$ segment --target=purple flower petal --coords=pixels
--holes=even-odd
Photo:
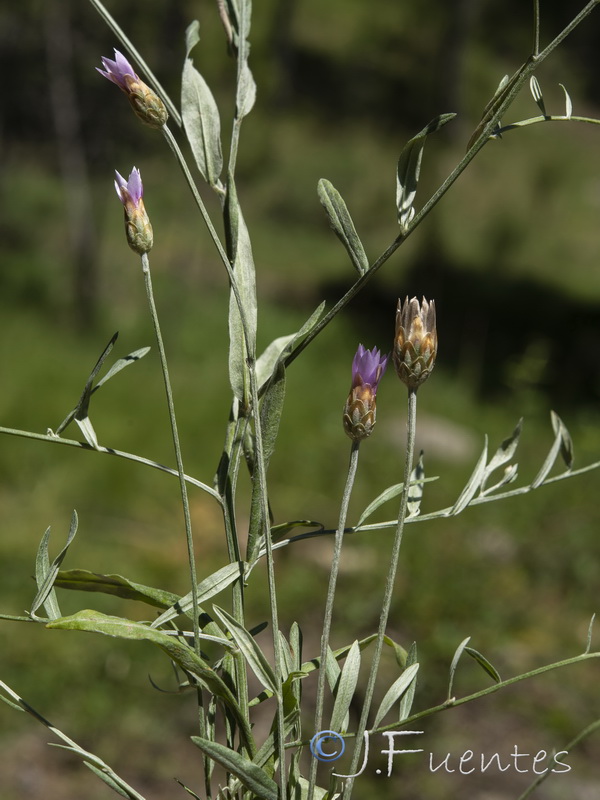
[[[125,81],[125,76],[128,75],[137,80],[139,79],[133,68],[126,58],[121,53],[115,49],[115,61],[102,56],[101,60],[104,70],[96,68],[98,72],[121,88],[122,90],[127,91],[127,85]]]
[[[388,356],[382,357],[378,348],[374,348],[370,351],[360,344],[353,360],[352,369],[352,385],[368,384],[376,391],[379,382],[385,371],[387,364]]]

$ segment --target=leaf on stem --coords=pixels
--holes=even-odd
[[[531,489],[536,489],[543,483],[550,472],[560,452],[569,470],[572,468],[573,458],[573,447],[571,438],[566,427],[555,412],[551,411],[551,419],[552,425],[555,435],[555,439],[541,468],[531,484]]]
[[[60,570],[54,585],[59,588],[91,592],[98,592],[123,598],[141,601],[158,608],[168,608],[180,600],[179,596],[173,593],[140,584],[135,583],[117,574],[101,574],[79,569]]]
[[[407,690],[403,695],[400,702],[399,715],[399,722],[403,722],[410,714],[416,690],[417,682],[416,676]],[[406,658],[406,668],[410,667],[417,663],[417,647],[416,642],[413,642],[408,651]]]
[[[454,654],[450,667],[448,694],[448,699],[452,699],[452,691],[456,669],[461,656],[471,638],[470,636],[461,641]]]
[[[474,659],[493,680],[497,683],[501,683],[501,677],[496,669],[487,658],[486,658],[479,652],[473,648],[465,646],[464,651]]]
[[[237,580],[243,579],[245,570],[248,565],[244,562],[233,562],[221,568],[197,584],[197,602],[202,603],[218,594]],[[151,627],[156,628],[182,614],[186,614],[192,609],[192,591],[179,599],[153,622]]]
[[[480,493],[483,495],[487,494],[495,490],[516,478],[517,472],[517,465],[514,465],[514,469],[506,472],[500,482],[491,487],[486,489],[486,484],[489,478],[494,471],[512,459],[517,448],[522,429],[523,421],[521,417],[511,435],[504,440],[486,467],[482,481]]]
[[[424,481],[425,475],[423,458],[425,453],[422,449],[417,464],[412,470],[411,475],[407,501],[407,518],[415,517],[419,515],[424,488]]]
[[[571,119],[573,110],[572,101],[568,92],[567,91],[565,86],[561,83],[560,85],[565,95],[565,115],[564,115],[567,119]]]
[[[43,604],[49,619],[56,619],[61,617],[60,611],[53,586],[59,571],[60,566],[77,532],[78,522],[77,512],[74,510],[72,515],[71,522],[66,544],[50,565],[48,553],[48,545],[50,534],[50,526],[45,532],[40,543],[36,559],[36,580],[38,591],[32,603],[30,615],[37,620],[36,612]]]
[[[205,181],[212,187],[219,185],[219,179],[223,166],[223,161],[220,136],[220,118],[217,104],[211,91],[203,77],[193,65],[192,59],[187,57],[184,64],[182,80],[181,106],[184,129],[198,168]]]
[[[480,457],[468,482],[462,491],[456,502],[448,513],[448,516],[456,515],[462,512],[471,501],[480,487],[485,474],[487,458],[487,436],[486,434],[484,447]]]
[[[403,673],[394,682],[388,690],[382,700],[374,720],[373,728],[377,728],[386,715],[392,707],[404,694],[416,680],[419,667],[419,663],[415,663],[407,667]]]
[[[584,651],[586,655],[590,653],[591,649],[593,629],[596,614],[594,613],[591,618],[588,629],[586,648]]]
[[[278,696],[279,690],[275,675],[266,657],[250,633],[227,612],[217,606],[213,606],[216,615],[227,629],[238,646],[252,670],[263,686]]]
[[[347,732],[349,717],[349,709],[353,698],[357,683],[359,674],[361,661],[359,644],[356,640],[352,645],[347,656],[336,687],[334,707],[332,713],[329,729],[343,733]]]
[[[364,274],[369,269],[369,262],[346,205],[340,194],[328,180],[320,179],[318,183],[318,193],[319,199],[325,210],[329,219],[331,227],[344,246],[354,266],[360,275]]]
[[[193,735],[190,739],[207,755],[227,771],[239,779],[244,786],[256,797],[262,800],[278,800],[278,789],[276,784],[266,773],[263,769],[236,751],[217,742],[207,740]]]
[[[536,76],[532,75],[529,82],[530,90],[534,100],[541,112],[544,117],[548,116],[547,115],[545,105],[540,85],[538,80]]]
[[[438,130],[455,117],[455,113],[441,114],[434,119],[420,132],[407,143],[403,149],[400,156],[397,169],[397,190],[396,197],[399,223],[403,232],[408,226],[416,213],[413,206],[419,179],[423,152],[427,136]]]

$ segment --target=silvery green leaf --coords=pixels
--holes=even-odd
[[[412,470],[407,502],[407,517],[410,518],[418,516],[423,495],[424,487],[424,480],[425,474],[424,470],[423,457],[424,453],[421,451],[417,465]]]
[[[246,60],[241,68],[240,77],[237,89],[236,102],[237,115],[240,119],[249,114],[253,107],[256,99],[256,84]]]
[[[132,352],[126,356],[117,360],[108,371],[103,378],[98,381],[91,392],[93,394],[103,385],[123,369],[141,359],[150,351],[151,347],[144,347]]]
[[[278,695],[279,689],[275,675],[268,661],[256,641],[245,628],[223,609],[213,605],[214,612],[229,632],[238,646],[247,662],[257,678],[263,686]]]
[[[414,216],[415,212],[413,206],[419,179],[423,152],[427,136],[436,131],[457,115],[453,113],[441,115],[432,120],[421,132],[407,142],[400,155],[397,171],[397,188],[396,197],[398,213],[398,220],[402,229],[406,228]]]
[[[403,489],[403,482],[389,487],[385,490],[367,506],[361,515],[355,527],[360,527],[365,521],[369,517],[383,504],[399,495]]]
[[[272,376],[275,365],[285,349],[294,339],[297,334],[290,334],[278,338],[269,344],[258,358],[255,367],[257,383],[260,390]]]
[[[463,650],[467,653],[474,659],[495,682],[500,683],[501,681],[500,675],[493,665],[483,655],[473,648],[466,646]]]
[[[498,482],[480,492],[481,496],[487,496],[517,479],[518,473],[518,464],[516,463],[505,467],[505,468],[501,478]]]
[[[485,473],[481,485],[481,492],[484,493],[487,481],[492,473],[501,466],[511,460],[518,446],[520,435],[522,430],[523,418],[521,418],[510,436],[503,441],[485,469]],[[505,478],[500,485],[508,482]]]
[[[220,118],[215,100],[205,80],[195,68],[191,59],[186,57],[183,71],[181,103],[184,128],[198,168],[205,180],[213,187],[217,185],[223,165],[220,136]]]
[[[459,661],[462,654],[469,642],[471,637],[469,636],[461,642],[456,650],[451,663],[450,670],[448,694],[448,699],[452,698],[452,693],[454,678],[457,666]]]
[[[459,514],[471,501],[479,488],[484,477],[487,458],[487,437],[486,435],[483,451],[468,482],[450,511],[448,516]]]
[[[329,729],[343,733],[347,732],[348,722],[348,714],[351,702],[354,695],[359,674],[361,661],[359,644],[356,640],[352,645],[349,652],[340,675],[335,696],[335,700],[330,723]]]
[[[186,47],[186,58],[188,58],[192,50],[200,41],[200,24],[198,20],[194,20],[187,28],[185,33]]]
[[[410,714],[415,694],[417,683],[416,676],[402,697],[400,703],[398,721],[403,722]],[[415,642],[413,642],[408,651],[405,664],[406,668],[410,667],[417,663],[417,647]]]
[[[568,430],[558,415],[553,411],[551,411],[551,418],[552,426],[556,436],[560,437],[560,453],[568,469],[572,469],[574,458],[573,443]]]
[[[586,645],[585,654],[590,653],[591,649],[593,629],[596,614],[594,613],[591,618],[588,628],[587,641]]]
[[[481,120],[470,138],[466,149],[469,150],[482,134],[484,129],[496,112],[499,106],[503,102],[506,93],[509,89],[509,83],[513,83],[507,74],[501,80],[493,96],[484,109]],[[498,119],[497,124],[500,124]]]
[[[35,618],[35,613],[43,603],[50,619],[57,619],[55,612],[59,610],[53,587],[61,565],[77,532],[78,522],[77,512],[73,510],[68,537],[65,545],[50,565],[48,555],[48,544],[50,533],[50,528],[47,529],[41,541],[36,560],[36,579],[38,590],[31,607],[31,616]]]
[[[565,116],[569,120],[572,116],[572,109],[573,111],[572,102],[570,96],[563,84],[559,84],[563,90],[565,97]]]
[[[200,582],[197,587],[197,599],[199,604],[205,602],[222,591],[237,580],[242,579],[246,566],[245,562],[233,562],[221,568]],[[156,628],[182,614],[187,614],[192,607],[192,595],[191,591],[181,598],[156,619],[152,622],[151,627]]]
[[[534,100],[535,101],[543,116],[547,116],[546,112],[545,105],[542,94],[540,85],[535,75],[532,75],[530,79],[530,90]]]
[[[75,421],[82,433],[87,443],[93,448],[98,449],[99,445],[95,431],[89,417],[87,416],[82,418],[76,417]]]
[[[262,800],[278,800],[278,792],[277,785],[264,769],[231,748],[216,742],[201,738],[193,735],[190,739],[211,759],[215,761],[229,773],[235,776],[251,792],[253,796]]]
[[[261,426],[263,437],[264,470],[267,470],[270,459],[275,447],[285,396],[285,367],[279,361],[272,379],[269,383],[260,407]]]
[[[386,715],[392,707],[403,695],[409,688],[416,678],[420,666],[417,662],[406,668],[404,672],[396,679],[383,698],[374,720],[373,728],[377,728]]]
[[[318,197],[328,216],[331,227],[346,249],[354,266],[360,275],[364,274],[369,268],[369,262],[346,205],[343,199],[339,193],[327,179],[321,179],[318,183]]]
[[[230,256],[233,263],[233,272],[236,285],[243,309],[246,328],[245,333],[234,291],[230,293],[229,320],[230,349],[229,354],[229,375],[233,393],[245,408],[249,403],[249,378],[248,373],[246,335],[251,349],[255,348],[257,307],[256,299],[255,270],[251,244],[248,232],[237,197],[234,181],[230,177],[226,204],[227,226],[230,237]]]

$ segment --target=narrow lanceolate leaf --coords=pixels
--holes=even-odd
[[[453,657],[450,667],[448,695],[449,700],[452,696],[452,692],[455,674],[458,663],[462,654],[469,642],[471,637],[469,636],[463,640],[457,648]]]
[[[246,329],[245,331],[238,306],[238,301],[233,291],[230,296],[229,317],[229,334],[230,338],[229,369],[230,382],[235,396],[245,409],[250,401],[248,367],[247,360],[249,356],[255,357],[254,350],[256,337],[257,313],[255,270],[251,244],[248,232],[237,197],[234,181],[231,177],[229,181],[226,210],[229,252],[233,267],[234,278],[243,310]],[[248,345],[253,352],[247,351]]]
[[[337,690],[330,725],[330,730],[344,733],[347,729],[349,708],[354,695],[359,675],[361,658],[358,641],[355,641],[351,647],[341,672],[337,686]]]
[[[257,359],[255,368],[256,372],[257,384],[260,391],[272,376],[276,365],[285,349],[294,339],[297,334],[289,334],[276,339],[269,344]]]
[[[566,89],[566,88],[563,84],[559,84],[563,90],[565,97],[565,115],[564,115],[567,119],[571,119],[573,107],[572,105],[572,101],[569,94]]]
[[[596,614],[594,613],[591,618],[588,628],[587,640],[586,645],[585,654],[589,654],[591,650],[592,640],[593,628]]]
[[[186,57],[189,57],[191,50],[200,42],[200,24],[198,20],[194,20],[187,28],[185,33],[186,47]]]
[[[250,633],[227,612],[219,607],[213,606],[215,613],[229,632],[238,646],[255,675],[265,688],[270,690],[276,695],[280,692],[275,675],[267,659]]]
[[[483,450],[480,457],[470,478],[448,515],[449,516],[459,514],[471,501],[477,492],[484,478],[487,458],[487,436],[486,436]]]
[[[190,739],[207,755],[227,771],[233,775],[251,792],[253,797],[263,800],[278,800],[278,790],[277,785],[262,768],[234,750],[219,743],[195,736]]]
[[[181,103],[184,128],[198,168],[204,179],[213,187],[217,185],[223,164],[220,136],[220,118],[215,100],[205,80],[195,68],[191,59],[186,57],[183,71]]]
[[[51,619],[57,618],[53,615],[59,610],[56,596],[53,592],[53,587],[61,564],[77,532],[78,520],[77,513],[73,510],[69,533],[65,545],[50,565],[48,561],[48,544],[50,529],[47,529],[41,541],[36,560],[36,580],[38,584],[38,592],[32,604],[31,615],[35,618],[35,613],[50,596],[46,609]]]
[[[385,490],[367,506],[361,515],[355,527],[360,527],[366,520],[370,516],[383,504],[399,495],[402,491],[403,487],[403,482],[389,487]]]
[[[556,436],[560,438],[560,454],[568,469],[572,469],[574,458],[574,453],[572,440],[568,430],[558,415],[553,411],[551,411],[551,418],[552,426]]]
[[[35,576],[38,590],[44,586],[46,579],[50,572],[50,564],[48,552],[48,546],[51,529],[49,526],[45,532],[40,543],[37,554]],[[44,608],[49,619],[55,619],[62,616],[58,603],[54,587],[51,588],[43,602]],[[32,614],[36,610],[32,607]]]
[[[543,483],[550,472],[554,464],[559,453],[560,453],[568,469],[571,469],[573,461],[573,447],[570,435],[566,427],[557,415],[552,410],[551,415],[552,426],[555,434],[555,439],[541,468],[531,484],[532,489],[538,488]]]
[[[423,495],[425,473],[423,459],[424,454],[422,450],[417,464],[412,471],[407,501],[407,517],[411,518],[418,516]]]
[[[256,96],[256,85],[251,71],[246,60],[241,68],[236,97],[236,105],[237,115],[239,120],[249,114],[255,104]]]
[[[374,720],[373,727],[376,729],[393,706],[404,694],[415,680],[419,669],[419,663],[414,663],[406,669],[392,685],[388,690],[382,700]]]
[[[499,674],[495,667],[479,652],[473,648],[467,646],[463,650],[472,657],[495,682],[500,683],[501,679]]]
[[[543,116],[547,116],[545,106],[541,89],[539,82],[535,75],[532,75],[530,79],[530,90],[534,100],[541,112]]]
[[[134,351],[126,356],[117,360],[103,377],[96,384],[92,390],[93,395],[100,387],[126,367],[134,363],[144,357],[149,352],[151,348],[147,346]]]
[[[512,459],[518,446],[520,436],[522,429],[523,419],[521,417],[511,435],[504,440],[486,467],[481,485],[481,490],[483,494],[488,480],[494,471]],[[502,483],[508,482],[503,479]],[[492,488],[498,488],[497,486]]]
[[[263,441],[263,448],[265,467],[266,472],[271,456],[275,448],[285,396],[285,366],[279,361],[275,373],[274,373],[262,400],[260,412]]]
[[[351,260],[359,275],[365,274],[369,267],[369,262],[346,205],[340,194],[327,179],[321,179],[318,183],[318,197],[328,216],[331,227],[346,249]]]
[[[197,603],[203,603],[218,594],[237,580],[242,579],[247,565],[243,562],[234,562],[225,566],[201,581],[197,587]],[[183,613],[187,614],[192,608],[192,593],[190,592],[178,600],[152,623],[152,627],[156,628]]]
[[[416,690],[417,681],[416,676],[408,688],[403,695],[400,701],[398,721],[402,722],[410,716]],[[406,658],[406,669],[417,663],[417,647],[416,642],[413,642],[408,651]]]
[[[415,214],[414,203],[419,178],[424,147],[428,135],[438,130],[457,115],[453,113],[441,115],[432,120],[421,132],[407,142],[401,153],[398,164],[397,173],[397,191],[396,195],[398,214],[398,220],[402,229],[406,228],[411,221]]]
[[[179,601],[179,596],[173,593],[140,584],[135,583],[117,574],[101,574],[79,569],[59,570],[54,586],[59,588],[82,591],[102,593],[144,602],[149,605],[160,608],[168,608]]]
[[[487,126],[500,107],[518,77],[518,72],[511,78],[507,75],[503,76],[493,96],[484,109],[481,120],[470,138],[467,147],[468,151],[480,137]],[[499,119],[496,124],[499,125]]]
[[[177,664],[184,670],[192,674],[203,687],[223,701],[234,716],[239,727],[241,736],[249,750],[254,753],[255,747],[250,727],[230,689],[206,661],[197,655],[192,648],[166,633],[156,630],[145,624],[122,618],[103,614],[92,610],[83,610],[73,615],[48,622],[46,627],[51,629],[87,631],[127,640],[146,641],[157,645]]]

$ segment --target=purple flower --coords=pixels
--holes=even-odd
[[[96,68],[100,74],[118,86],[126,95],[135,113],[142,122],[154,128],[160,129],[166,124],[168,117],[167,111],[162,101],[151,88],[146,85],[138,76],[129,62],[120,52],[115,49],[115,60],[102,57],[102,64],[104,69]]]
[[[365,349],[363,345],[359,344],[358,348],[353,360],[352,369],[352,387],[367,384],[371,386],[375,395],[379,382],[385,371],[387,364],[388,356],[381,357],[380,352],[376,347],[372,351]]]
[[[129,84],[132,80],[139,83],[140,80],[130,63],[120,52],[115,49],[115,60],[102,57],[102,62],[104,69],[96,68],[99,73],[114,83],[126,93],[129,91],[126,76],[130,77]]]
[[[360,344],[353,360],[352,367],[352,386],[343,411],[343,425],[346,433],[353,441],[357,442],[369,436],[373,430],[376,420],[376,395],[379,382],[385,371],[387,364],[388,356],[381,356],[380,351],[376,348],[370,351]]]
[[[116,179],[115,180],[115,188],[118,196],[125,207],[129,202],[137,209],[143,196],[143,186],[139,169],[134,167],[131,172],[128,181],[123,178],[118,171],[115,170]]]
[[[134,167],[131,172],[127,182],[119,172],[115,171],[116,178],[114,183],[117,194],[124,208],[126,234],[128,243],[132,250],[141,255],[148,253],[153,244],[153,231],[143,201],[143,186],[139,170]]]

